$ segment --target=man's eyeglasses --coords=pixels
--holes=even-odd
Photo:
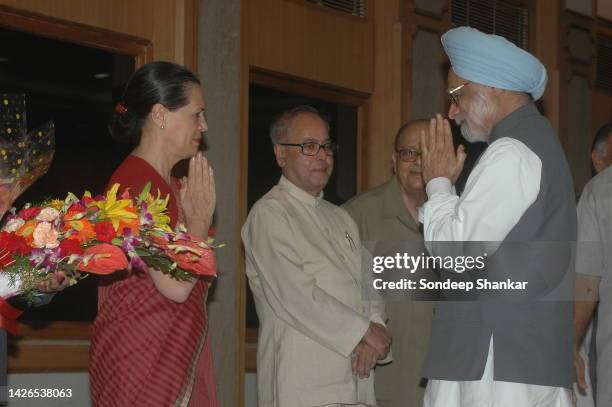
[[[420,155],[421,157],[421,152],[415,149],[411,148],[404,148],[406,149],[401,149],[396,151],[398,156],[399,157],[401,161],[408,162],[415,162]]]
[[[283,146],[300,147],[301,149],[301,153],[308,156],[316,156],[322,148],[327,156],[333,156],[338,149],[338,145],[333,142],[327,142],[323,144],[320,144],[316,142],[307,142],[298,144],[282,143],[276,143]]]
[[[460,90],[464,87],[470,83],[466,82],[452,89],[446,91],[451,102],[457,106],[459,106],[459,102]]]

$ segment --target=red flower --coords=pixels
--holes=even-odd
[[[41,209],[36,207],[33,207],[29,208],[20,210],[17,215],[21,218],[27,221],[28,220],[34,218],[39,214]]]
[[[59,246],[60,250],[60,255],[63,257],[67,257],[74,254],[81,255],[83,254],[83,250],[80,245],[79,241],[76,239],[68,239],[61,241]]]
[[[11,234],[5,231],[1,231],[0,234],[0,249],[2,248],[6,248],[7,242]]]
[[[78,203],[73,203],[69,208],[67,212],[68,217],[71,219],[75,215],[86,211],[86,208],[81,204],[77,202]]]
[[[107,274],[126,269],[129,264],[125,255],[121,249],[115,246],[105,243],[103,243],[89,248],[85,250],[84,257],[93,256],[89,257],[87,264],[83,261],[77,266],[78,270],[96,274]]]
[[[102,221],[94,225],[94,229],[96,234],[96,239],[103,242],[109,243],[116,237],[116,233],[112,224],[110,221]]]
[[[89,205],[90,203],[94,201],[93,198],[86,196],[81,199],[81,200],[85,205]]]
[[[157,237],[153,239],[156,244],[162,248],[167,256],[178,264],[177,266],[190,273],[202,276],[216,276],[216,261],[214,252],[211,248],[198,246],[198,243],[202,241],[193,237],[189,240],[180,240],[169,242],[164,238]]]
[[[16,235],[5,232],[0,232],[0,247],[7,250],[12,253],[15,253],[19,255],[25,255],[31,252],[32,248],[27,244],[26,240],[21,236]]]

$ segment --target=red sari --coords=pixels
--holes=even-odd
[[[135,273],[99,286],[98,315],[93,325],[90,355],[90,383],[93,405],[97,407],[150,406],[164,406],[216,407],[217,401],[205,307],[208,284],[198,280],[186,302],[179,304],[165,298],[158,292],[151,278],[145,273]],[[152,184],[151,192],[156,194],[158,188],[162,196],[170,195],[168,210],[172,227],[178,222],[180,212],[176,195],[169,186],[150,164],[138,157],[129,155],[109,180],[109,188],[116,182],[121,183],[120,192],[129,186],[132,196],[139,193],[148,181]]]

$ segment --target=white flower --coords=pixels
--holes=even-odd
[[[55,248],[59,246],[58,233],[49,222],[40,222],[36,227],[33,233],[34,247],[51,249]]]
[[[25,224],[24,220],[20,218],[14,218],[7,222],[7,223],[3,229],[1,230],[11,233],[15,232]]]
[[[37,220],[47,222],[52,222],[57,219],[59,215],[59,211],[54,208],[50,207],[46,207],[40,211],[36,218]]]

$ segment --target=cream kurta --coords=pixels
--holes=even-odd
[[[361,299],[361,251],[357,227],[346,211],[322,199],[322,194],[315,198],[282,177],[279,183],[254,205],[242,230],[246,256],[246,270],[260,322],[258,346],[258,389],[259,407],[320,406],[338,404],[375,404],[373,372],[369,379],[360,380],[352,373],[350,354],[366,332],[370,319],[381,323],[384,317],[382,305],[371,306]]]

